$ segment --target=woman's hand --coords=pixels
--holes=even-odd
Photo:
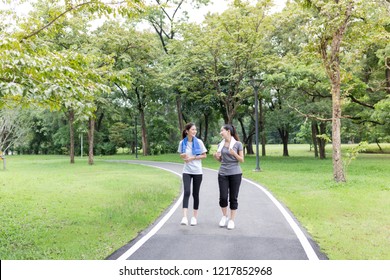
[[[236,157],[236,155],[239,155],[231,148],[230,147],[229,152],[230,154]]]
[[[221,161],[221,153],[219,152],[217,152],[213,154],[214,158],[219,161]]]
[[[239,151],[239,153],[235,152],[234,150],[230,148],[229,151],[229,153],[235,157],[238,161],[242,163],[244,162],[244,158],[243,151]]]
[[[180,154],[180,157],[187,163],[191,162],[192,160],[196,159],[196,156],[189,156],[185,153],[181,153],[183,154]]]
[[[192,157],[187,157],[185,160],[186,163],[192,162],[191,161],[196,159],[196,157],[194,156]]]

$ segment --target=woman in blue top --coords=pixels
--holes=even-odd
[[[222,227],[226,226],[230,230],[235,228],[234,220],[236,215],[236,211],[238,207],[238,195],[242,177],[242,171],[238,163],[244,162],[243,146],[239,139],[235,128],[231,124],[227,124],[221,127],[220,134],[223,139],[219,145],[217,151],[214,155],[215,159],[221,162],[218,174],[219,191],[220,191],[219,203],[223,215],[218,226]],[[228,217],[228,200],[230,204],[230,217]]]
[[[199,194],[203,171],[202,170],[202,164],[201,159],[206,158],[206,154],[207,150],[202,141],[196,137],[197,130],[194,123],[188,123],[182,133],[183,140],[179,143],[178,151],[181,157],[184,161],[183,173],[182,177],[184,190],[183,205],[183,217],[181,221],[181,225],[188,225],[188,221],[187,214],[189,199],[191,192],[191,179],[193,184],[193,189],[192,193],[193,199],[193,216],[191,219],[191,225],[194,226],[197,224],[197,220],[199,203]]]

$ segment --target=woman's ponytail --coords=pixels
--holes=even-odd
[[[231,135],[236,141],[240,141],[238,134],[235,127],[231,124],[226,124],[222,127],[226,130],[230,131]]]
[[[187,135],[187,131],[191,129],[191,127],[195,125],[194,123],[190,122],[191,123],[187,123],[185,126],[184,130],[182,132],[182,139],[184,139]]]

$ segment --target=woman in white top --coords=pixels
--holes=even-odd
[[[199,193],[203,175],[201,159],[206,158],[206,154],[207,150],[202,141],[196,137],[197,130],[194,123],[188,123],[182,133],[183,140],[179,143],[178,151],[181,157],[184,161],[183,173],[182,177],[184,190],[183,205],[183,217],[181,221],[181,225],[188,225],[188,221],[187,214],[189,199],[191,192],[191,181],[192,179],[193,189],[192,193],[193,199],[193,215],[191,219],[191,225],[194,226],[197,224],[197,219],[199,203]]]

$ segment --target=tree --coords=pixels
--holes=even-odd
[[[327,123],[332,120],[329,110],[331,105],[330,84],[325,72],[322,66],[322,62],[317,53],[310,48],[311,36],[305,28],[312,21],[312,16],[309,11],[300,7],[294,3],[289,2],[284,10],[273,18],[275,26],[281,26],[275,29],[269,41],[275,52],[277,58],[270,60],[269,65],[277,65],[276,76],[277,77],[284,73],[284,77],[278,82],[279,87],[287,88],[284,100],[288,107],[301,117],[304,122],[310,121],[311,133],[310,141],[308,143],[312,142],[314,146],[314,156],[325,160],[325,144],[328,137]]]
[[[22,109],[19,105],[15,107],[3,108],[0,111],[0,152],[2,155],[6,155],[9,149],[15,148],[18,143],[23,142],[24,139],[28,134],[30,130],[31,120],[29,119],[27,114],[23,113]]]
[[[213,84],[217,97],[222,105],[222,114],[226,123],[232,123],[242,100],[253,94],[253,90],[245,81],[253,72],[256,67],[256,61],[260,58],[263,51],[261,41],[263,39],[266,25],[266,14],[270,5],[269,1],[259,1],[255,7],[244,1],[235,1],[233,6],[220,15],[214,15],[206,18],[202,37],[198,39],[197,48],[204,49],[203,53],[207,52],[207,60],[205,59],[206,74]]]
[[[216,97],[215,90],[212,83],[207,74],[207,64],[208,54],[198,44],[199,38],[204,35],[198,25],[190,23],[180,25],[180,31],[183,37],[177,40],[172,40],[169,45],[170,53],[166,58],[163,64],[166,70],[162,72],[162,80],[168,89],[176,88],[181,96],[181,108],[183,121],[187,123],[192,122],[196,123],[198,128],[198,135],[207,144],[209,137],[209,131],[212,119],[219,119],[220,103]]]
[[[357,133],[362,140],[376,143],[381,150],[379,143],[388,141],[386,139],[389,134],[388,125],[389,111],[386,110],[386,104],[389,100],[388,72],[389,67],[386,62],[390,56],[389,48],[390,30],[387,30],[387,34],[374,28],[369,28],[366,32],[366,40],[361,39],[354,43],[360,51],[349,57],[348,62],[349,82],[346,88],[347,92],[346,98],[347,100],[344,112],[351,119],[351,124],[346,132],[352,135]],[[384,27],[389,25],[383,22]],[[349,35],[354,37],[354,34]],[[380,40],[377,38],[384,38]]]
[[[373,17],[371,12],[373,4],[378,9],[381,5],[379,1],[371,1],[368,5],[365,1],[349,0],[330,0],[326,1],[308,0],[299,1],[313,12],[314,17],[311,23],[313,29],[310,33],[314,39],[318,38],[316,43],[324,65],[327,74],[331,84],[332,106],[332,139],[333,153],[332,157],[333,161],[333,177],[336,182],[345,182],[346,180],[343,168],[341,153],[341,126],[343,93],[341,90],[341,85],[345,78],[342,68],[342,55],[348,51],[352,51],[343,41],[347,36],[347,32],[361,30],[365,30],[363,27],[368,24]]]
[[[152,26],[159,38],[163,49],[166,54],[170,55],[169,45],[172,40],[176,38],[179,34],[177,26],[177,23],[189,18],[188,17],[187,12],[180,13],[184,5],[190,2],[196,8],[197,8],[204,4],[208,4],[211,0],[168,0],[164,1],[158,0],[153,1],[157,4],[149,6],[149,12],[147,15],[147,20]],[[177,88],[172,88],[172,93],[175,99],[178,118],[178,126],[180,131],[183,131],[184,124],[182,111],[182,103],[180,90]]]
[[[109,3],[109,4],[104,1],[83,1],[79,0],[69,1],[54,0],[49,3],[46,1],[39,1],[34,4],[38,10],[46,6],[47,8],[40,15],[30,16],[26,18],[21,18],[14,14],[9,10],[1,10],[1,15],[8,19],[0,24],[0,61],[2,66],[0,69],[0,98],[5,96],[26,104],[32,103],[29,98],[41,93],[48,85],[51,79],[47,79],[46,74],[54,74],[64,70],[64,66],[55,64],[61,61],[64,57],[49,48],[42,41],[37,43],[34,39],[38,34],[55,32],[57,25],[62,23],[70,14],[77,15],[78,12],[83,11],[91,14],[95,13],[99,15],[114,13],[116,11],[127,15],[134,16],[138,14],[143,8],[142,2],[136,1],[117,2],[117,4]],[[51,107],[58,107],[48,96],[45,101]],[[61,82],[60,86],[67,81],[59,81],[60,76],[58,74],[55,82]],[[10,0],[2,0],[3,3],[11,3]],[[75,54],[69,53],[69,57],[73,57]],[[66,72],[61,78],[66,79]],[[23,3],[28,1],[21,0],[18,2]],[[48,68],[50,72],[45,71]],[[4,104],[0,103],[0,107]]]
[[[110,133],[109,138],[110,138],[110,142],[114,143],[117,148],[123,148],[127,147],[129,140],[129,127],[126,123],[118,122],[113,124],[110,129]]]
[[[63,23],[70,18],[71,13],[76,17],[78,13],[85,12],[87,16],[96,13],[100,15],[105,14],[110,14],[116,11],[121,14],[132,16],[139,14],[143,2],[135,1],[118,2],[108,4],[103,1],[67,1],[58,1],[38,1],[34,3],[35,9],[33,13],[25,19],[19,19],[17,23],[18,30],[10,28],[1,30],[7,36],[0,36],[1,61],[5,67],[0,68],[0,95],[21,102],[29,103],[33,102],[56,109],[64,109],[68,114],[70,122],[71,144],[70,155],[72,164],[74,162],[73,123],[75,116],[88,117],[90,126],[93,130],[93,124],[95,108],[95,95],[110,89],[104,83],[103,78],[104,72],[107,70],[101,62],[101,56],[94,57],[79,50],[79,46],[66,44],[61,46],[57,44],[56,48],[50,39],[54,41],[67,33],[69,27],[75,27]],[[93,131],[89,131],[90,145],[89,163],[93,164]]]
[[[157,84],[153,81],[158,79],[159,63],[160,58],[163,54],[157,43],[157,39],[154,33],[136,31],[134,27],[130,24],[113,22],[109,22],[105,24],[94,33],[96,37],[95,48],[99,51],[111,56],[113,60],[113,74],[110,80],[112,87],[118,98],[122,100],[123,106],[133,107],[137,111],[140,118],[141,128],[143,155],[149,155],[149,145],[146,121],[146,111],[149,104]]]

